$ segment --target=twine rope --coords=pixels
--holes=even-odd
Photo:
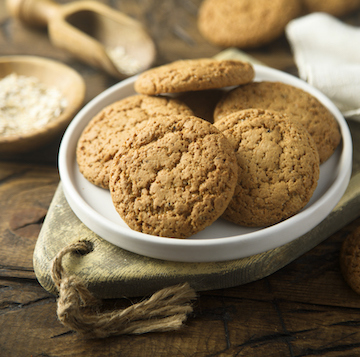
[[[57,313],[58,318],[63,325],[90,338],[103,338],[116,335],[127,334],[141,334],[150,332],[171,331],[179,329],[192,311],[191,301],[196,298],[196,292],[186,283],[177,285],[162,289],[156,292],[149,298],[125,308],[108,312],[99,312],[102,301],[95,298],[81,279],[74,275],[67,275],[62,264],[62,260],[65,255],[73,253],[88,254],[91,250],[88,241],[78,241],[63,248],[52,261],[51,276],[58,290]]]

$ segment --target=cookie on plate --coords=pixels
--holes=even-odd
[[[299,0],[205,0],[200,4],[198,19],[198,27],[201,34],[210,42],[219,46],[226,47],[252,48],[267,44],[283,34],[286,25],[291,20],[299,15],[301,11],[301,6]]]
[[[223,134],[208,122],[197,117],[184,115],[180,116],[159,117],[150,119],[145,123],[140,124],[138,128],[132,135],[121,147],[112,162],[110,180],[110,191],[114,206],[120,216],[131,229],[152,235],[179,238],[187,238],[195,234],[211,224],[223,213],[232,197],[237,180],[237,169],[236,158],[232,147]]]
[[[340,256],[340,266],[342,274],[345,280],[348,284],[356,293],[360,294],[360,228],[357,228],[350,234],[345,238],[341,247]]]
[[[238,174],[238,181],[234,195],[223,215],[225,219],[239,225],[251,227],[260,227],[275,224],[297,213],[308,203],[316,188],[319,176],[319,157],[314,143],[310,135],[302,125],[285,115],[276,112],[253,109],[234,112],[219,120],[214,124],[227,138],[235,150],[239,169]]]
[[[110,167],[112,159],[116,153],[121,142],[127,138],[129,131],[139,124],[153,116],[173,114],[184,114],[193,115],[192,111],[183,103],[175,99],[163,97],[154,97],[143,95],[134,95],[113,103],[102,110],[90,121],[79,138],[76,151],[77,161],[80,171],[87,180],[96,185],[103,188],[108,188]]]
[[[360,8],[360,0],[326,0],[328,1],[320,0],[302,0],[306,12],[324,12],[339,17],[350,13]]]
[[[329,110],[315,97],[299,88],[280,82],[273,82],[263,81],[261,82],[253,82],[237,88],[225,94],[223,98],[218,103],[214,112],[214,121],[216,121],[232,112],[250,108],[256,108],[273,110],[287,114],[300,122],[308,131],[315,141],[318,150],[321,163],[325,162],[334,152],[341,140],[341,133],[337,121]]]
[[[195,91],[209,89],[214,89],[247,83],[252,81],[254,77],[254,69],[250,63],[237,60],[219,60],[204,58],[202,59],[196,59],[180,60],[154,68],[148,70],[139,75],[134,85],[135,90],[140,94],[155,95],[163,93],[176,93],[188,91]]]

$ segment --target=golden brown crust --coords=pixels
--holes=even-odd
[[[257,47],[266,44],[280,36],[288,22],[300,14],[301,10],[300,0],[215,0],[214,0],[204,0],[200,6],[198,18],[198,27],[203,36],[210,42],[220,46],[246,48]]]
[[[112,159],[116,153],[122,141],[126,139],[130,131],[140,123],[156,115],[179,114],[186,114],[191,115],[192,111],[184,104],[178,100],[164,97],[153,97],[142,95],[135,95],[121,100],[110,105],[99,112],[88,124],[84,130],[78,141],[77,148],[77,160],[80,171],[87,180],[96,185],[103,188],[108,188],[110,167]]]
[[[340,253],[340,265],[342,274],[345,280],[348,284],[356,293],[360,294],[360,232],[360,228],[358,228],[350,234],[346,238],[343,242]]]
[[[249,108],[256,108],[273,110],[287,114],[300,122],[308,131],[315,141],[318,150],[321,163],[325,162],[334,152],[341,140],[341,135],[337,121],[329,110],[312,95],[296,87],[284,83],[263,81],[261,82],[253,82],[239,87],[225,94],[223,98],[218,103],[214,112],[214,122],[232,112]]]
[[[223,215],[225,219],[240,225],[258,227],[271,225],[281,221],[297,213],[307,204],[316,188],[319,175],[319,159],[315,145],[311,137],[302,125],[286,116],[276,112],[252,109],[232,113],[213,124],[225,135],[232,145],[236,153],[239,170],[238,175],[238,181],[233,198]]]
[[[110,180],[110,191],[115,208],[124,221],[134,230],[153,235],[180,238],[186,238],[200,231],[211,224],[223,213],[232,197],[237,180],[237,167],[235,155],[231,146],[225,137],[213,125],[202,119],[191,116],[173,116],[166,118],[154,118],[140,125],[138,129],[121,147],[112,164]]]
[[[143,72],[137,79],[134,86],[136,91],[142,94],[155,95],[163,93],[176,93],[188,91],[195,91],[209,89],[214,89],[247,83],[252,81],[254,77],[254,70],[251,64],[236,60],[219,60],[203,58],[203,59],[180,60]]]

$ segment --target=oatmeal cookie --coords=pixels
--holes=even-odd
[[[341,133],[337,121],[329,110],[315,97],[299,88],[280,82],[273,82],[264,81],[260,82],[255,82],[240,86],[225,94],[223,98],[218,103],[214,112],[214,122],[230,113],[240,110],[251,108],[267,109],[285,113],[297,120],[306,128],[314,140],[318,150],[321,163],[325,162],[333,153],[341,141]]]
[[[184,104],[178,100],[164,97],[154,97],[143,95],[134,95],[113,103],[102,110],[90,121],[79,138],[76,151],[77,161],[80,171],[87,180],[96,185],[103,188],[108,188],[110,167],[112,159],[116,153],[121,142],[127,138],[129,131],[142,122],[147,120],[151,117],[160,115],[177,114],[184,114],[193,115],[192,111]]]
[[[214,124],[227,138],[235,150],[239,169],[238,174],[238,181],[233,198],[222,216],[226,219],[241,226],[258,227],[271,225],[281,221],[297,213],[307,204],[316,188],[319,176],[319,158],[314,142],[309,134],[302,125],[286,116],[276,112],[253,109],[234,112],[219,120]]]
[[[237,179],[237,168],[236,159],[233,148],[223,134],[211,124],[195,116],[181,116],[157,117],[139,125],[138,130],[134,131],[131,137],[124,142],[112,162],[109,187],[114,206],[122,219],[131,229],[152,235],[177,238],[187,238],[195,234],[211,224],[224,212],[233,195]]]
[[[254,69],[250,63],[237,60],[219,60],[203,58],[204,59],[197,59],[181,60],[150,69],[140,74],[136,81],[134,86],[136,91],[141,94],[155,95],[163,93],[176,93],[188,91],[195,91],[209,89],[215,89],[247,83],[252,81],[254,77]]]
[[[356,293],[360,294],[360,259],[359,261],[360,253],[360,228],[356,228],[352,233],[347,236],[343,242],[340,253],[340,265],[342,274],[345,280],[348,284]]]
[[[201,34],[210,42],[218,46],[227,47],[252,48],[267,44],[283,34],[285,27],[289,21],[298,16],[301,12],[301,6],[299,0],[205,0],[200,5],[198,19],[198,27]]]

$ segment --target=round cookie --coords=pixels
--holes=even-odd
[[[188,91],[195,91],[209,89],[215,89],[230,86],[244,84],[252,81],[254,77],[254,70],[251,64],[237,60],[219,60],[205,58],[201,59],[180,60],[165,65],[150,69],[140,74],[135,82],[134,87],[137,92],[142,94],[153,95],[164,93],[176,93]]]
[[[139,125],[139,129],[122,145],[112,162],[110,180],[110,191],[114,206],[119,214],[131,229],[152,235],[177,238],[186,238],[195,234],[211,224],[223,213],[232,197],[237,180],[237,169],[236,158],[232,147],[224,136],[210,123],[197,117],[181,115],[181,116],[157,117]]]
[[[340,254],[340,266],[342,274],[345,280],[348,284],[356,293],[360,294],[360,259],[359,261],[360,253],[360,228],[357,228],[350,234],[345,238],[341,247]]]
[[[304,7],[306,12],[310,13],[315,12],[324,12],[339,17],[350,13],[360,8],[360,0],[326,0],[328,1],[320,0],[302,0]]]
[[[255,227],[268,226],[279,222],[297,213],[308,203],[316,187],[319,176],[319,159],[315,145],[311,137],[302,125],[286,116],[276,112],[253,109],[232,113],[213,124],[228,138],[235,150],[239,169],[238,174],[238,181],[234,195],[223,215],[225,219],[242,226]]]
[[[225,94],[223,98],[218,103],[214,112],[214,122],[231,113],[240,110],[251,108],[259,108],[272,110],[287,114],[301,123],[308,131],[314,140],[318,150],[321,163],[325,162],[333,153],[341,140],[341,135],[337,121],[329,110],[312,95],[296,87],[280,82],[273,82],[264,81],[260,82],[255,82],[240,86]]]
[[[198,27],[201,34],[210,42],[216,45],[226,47],[252,48],[267,44],[283,34],[285,27],[289,21],[298,16],[301,11],[301,5],[299,0],[205,0],[200,5],[198,17]]]
[[[184,104],[178,100],[164,97],[153,97],[142,95],[135,95],[113,103],[102,110],[90,121],[79,138],[76,151],[77,161],[80,171],[87,180],[96,185],[103,188],[108,188],[110,167],[112,159],[116,153],[122,141],[126,139],[132,129],[140,123],[154,116],[173,114],[182,114],[193,115],[192,111]]]

